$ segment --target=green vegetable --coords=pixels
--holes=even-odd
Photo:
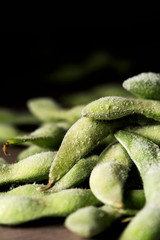
[[[44,125],[37,129],[33,132],[27,135],[18,136],[13,138],[8,139],[6,143],[4,145],[4,153],[8,153],[6,151],[6,146],[13,144],[20,144],[28,142],[42,147],[49,148],[57,149],[59,146],[67,130],[67,129],[60,127],[54,124],[44,124]]]
[[[90,187],[95,196],[101,201],[105,204],[110,205],[111,205],[118,208],[122,208],[123,204],[123,197],[124,185],[128,176],[132,164],[131,160],[126,151],[119,143],[117,143],[107,147],[101,154],[99,158],[98,164],[95,166],[91,173],[90,178]]]
[[[143,182],[145,195],[146,199],[146,203],[143,209],[136,215],[131,222],[126,228],[123,233],[120,239],[123,240],[131,240],[136,238],[136,240],[159,240],[160,230],[159,226],[160,224],[160,206],[159,202],[160,192],[160,150],[158,146],[150,140],[146,138],[136,134],[121,130],[114,135],[117,139],[125,148],[132,159],[136,165],[141,175]]]
[[[67,132],[63,139],[63,140],[54,160],[50,170],[49,177],[49,182],[47,186],[39,190],[45,190],[49,188],[57,181],[68,171],[69,171],[74,164],[93,150],[99,143],[99,142],[116,129],[125,124],[126,124],[124,120],[120,121],[121,120],[115,121],[98,121],[87,118],[81,118],[74,124],[72,126]]]
[[[19,182],[28,183],[45,180],[48,178],[49,171],[51,164],[55,158],[56,152],[50,152],[44,152],[33,155],[25,159],[24,159],[17,163],[9,164],[3,164],[0,169],[0,185],[4,185]]]
[[[130,204],[130,209],[117,209],[109,205],[105,205],[101,207],[90,206],[79,209],[68,216],[65,221],[65,225],[68,229],[74,233],[83,237],[93,237],[101,233],[105,230],[109,228],[114,222],[127,219],[125,218],[128,217],[133,217],[137,212],[139,208],[140,207],[142,208],[144,204],[144,192],[141,190],[133,190],[135,191],[131,191],[127,192],[125,198],[127,203],[133,203],[133,205]],[[140,201],[141,202],[141,206],[139,205]]]
[[[136,96],[142,98],[147,99],[160,100],[160,74],[155,73],[151,72],[146,72],[148,73],[142,73],[132,77],[128,79],[123,82],[123,87],[130,92]]]
[[[27,103],[27,105],[31,113],[41,121],[43,122],[60,121],[66,121],[72,124],[78,120],[81,116],[81,110],[82,110],[84,106],[76,106],[70,109],[63,109],[55,103],[53,99],[49,98],[37,98],[35,99],[30,99]]]
[[[154,124],[154,125],[138,126],[130,126],[126,128],[126,130],[131,132],[136,133],[147,138],[151,140],[158,145],[160,145],[160,125],[158,124]]]
[[[45,217],[50,217],[59,216],[64,217],[80,208],[87,206],[93,205],[94,206],[98,206],[102,204],[93,196],[90,190],[84,189],[68,189],[57,193],[46,195],[41,194],[41,196],[32,197],[22,196],[0,196],[0,224],[9,225],[15,225],[38,219]]]
[[[139,114],[141,114],[148,118],[151,118],[157,121],[160,121],[160,103],[159,101],[151,100],[129,98],[119,97],[105,97],[94,101],[87,105],[82,111],[82,116],[92,118],[96,120],[111,120],[120,118],[124,117],[128,115]]]

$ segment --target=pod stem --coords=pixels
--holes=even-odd
[[[3,151],[6,156],[9,156],[11,154],[7,152],[7,147],[9,144],[9,142],[5,142],[3,146]]]
[[[49,180],[48,184],[47,185],[43,187],[37,188],[38,191],[43,191],[47,190],[51,188],[54,182],[53,180]]]
[[[132,221],[133,217],[128,217],[123,219],[122,218],[121,223],[126,223]]]

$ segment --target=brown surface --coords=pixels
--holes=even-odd
[[[0,240],[67,240],[81,240],[86,238],[84,238],[80,237],[66,229],[63,224],[64,222],[64,218],[46,218],[48,219],[43,219],[25,224],[16,227],[0,226]],[[88,238],[86,239],[108,240],[117,240],[120,233],[125,225],[124,224],[120,226],[114,226],[102,234],[96,237],[92,238]],[[2,151],[2,147],[1,146],[0,153],[0,157],[2,157],[9,161],[9,162],[13,162],[16,158],[17,155],[20,150],[20,148],[11,147],[9,148],[8,149],[11,154],[11,156],[7,157],[5,157]]]
[[[117,226],[113,227],[108,230],[94,238],[83,238],[71,232],[64,227],[63,224],[64,219],[54,218],[50,218],[52,219],[44,219],[16,227],[1,226],[0,229],[0,240],[81,240],[85,239],[87,240],[91,239],[96,240],[117,240],[120,233],[122,229],[121,225],[121,229]]]

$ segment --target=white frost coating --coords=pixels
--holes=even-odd
[[[131,81],[137,82],[141,82],[143,79],[144,84],[145,82],[147,83],[148,81],[153,82],[151,83],[157,85],[157,82],[160,82],[160,74],[151,72],[143,72],[145,73],[141,73],[133,77],[129,78],[126,80],[125,79],[124,85],[125,83],[125,82],[129,81],[133,80]],[[129,85],[128,86],[129,88]]]
[[[151,72],[147,72],[149,73],[142,73],[136,76],[132,77],[128,79],[123,82],[123,87],[127,90],[129,91],[136,96],[147,99],[158,100],[160,99],[160,74]]]
[[[107,111],[109,109],[109,105],[106,104],[105,107]],[[102,109],[104,108],[100,107],[101,110],[104,110]]]

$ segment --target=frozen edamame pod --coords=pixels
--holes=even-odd
[[[66,218],[65,222],[65,226],[71,231],[83,237],[93,237],[101,233],[112,225],[112,223],[116,221],[127,217],[131,217],[135,215],[137,212],[137,210],[132,208],[133,209],[122,209],[120,210],[107,205],[102,206],[98,208],[99,207],[91,206],[82,208],[72,213]]]
[[[34,184],[27,184],[21,185],[17,187],[13,188],[10,190],[6,192],[2,192],[0,193],[0,197],[3,196],[16,196],[33,197],[38,197],[36,196],[40,197],[44,195],[47,195],[48,193],[48,191],[41,191],[43,192],[37,191],[37,188],[43,186],[43,184],[38,184],[32,183]]]
[[[61,120],[65,120],[69,122],[73,123],[78,120],[81,116],[81,111],[84,106],[76,106],[70,109],[63,109],[54,102],[53,99],[47,98],[35,98],[37,99],[33,99],[29,100],[27,104],[29,109],[33,115],[37,117],[39,120],[47,122],[52,121]]]
[[[3,148],[4,149],[4,153],[7,154],[6,148],[8,145],[15,144],[21,144],[26,142],[30,142],[34,144],[39,146],[48,148],[50,147],[55,149],[58,148],[67,130],[67,129],[60,127],[54,124],[44,124],[44,125],[37,129],[35,131],[28,135],[19,136],[12,138],[8,139]]]
[[[111,215],[99,208],[97,208],[93,206],[88,206],[90,207],[87,207],[79,209],[73,213],[68,216],[65,221],[65,227],[71,231],[83,237],[92,237],[98,235],[111,225],[113,221],[113,219],[112,215]]]
[[[158,145],[160,145],[160,126],[159,124],[156,124],[152,125],[140,126],[132,127],[134,126],[130,127],[132,126],[126,128],[127,131],[131,132],[136,133],[147,138],[151,140]]]
[[[91,205],[96,206],[100,206],[101,204],[95,197],[90,190],[84,189],[67,189],[69,190],[64,190],[60,192],[47,195],[33,197],[21,196],[0,196],[0,224],[11,225],[15,225],[38,219],[45,217],[63,216],[64,217],[80,208]]]
[[[112,132],[119,127],[124,126],[124,124],[126,124],[124,120],[123,121],[117,120],[119,121],[107,121],[109,122],[101,121],[97,121],[87,118],[81,118],[69,129],[64,137],[60,147],[54,160],[50,170],[49,177],[49,182],[47,186],[39,190],[45,190],[49,188],[57,181],[68,171],[69,171],[72,166],[83,157],[86,155],[98,145],[99,141],[106,137],[108,134]]]
[[[144,191],[142,190],[131,190],[126,192],[125,191],[123,200],[124,209],[116,208],[110,205],[105,205],[107,206],[105,210],[109,211],[109,210],[113,211],[113,210],[117,212],[117,213],[122,212],[125,208],[125,210],[130,209],[135,209],[140,210],[145,204],[145,198]],[[44,186],[41,184],[24,184],[26,185],[19,186],[10,190],[6,192],[2,192],[0,195],[1,197],[2,195],[9,196],[24,196],[33,197],[47,195],[53,193],[58,192],[54,187],[48,190],[44,191],[37,191],[37,188]],[[64,188],[62,188],[57,190],[62,191],[66,189]],[[70,188],[72,188],[72,187],[70,183]],[[74,186],[76,186],[75,183]]]
[[[22,195],[26,196],[27,195],[32,196],[43,193],[52,193],[64,190],[65,189],[76,187],[81,183],[88,177],[89,177],[91,171],[98,161],[98,156],[96,155],[91,156],[80,160],[60,179],[60,180],[56,182],[54,186],[48,190],[40,192],[41,191],[37,191],[37,189],[44,186],[41,184],[28,184],[20,186],[17,187],[11,190],[4,194],[11,195]]]
[[[158,73],[148,72],[146,73],[142,73],[127,79],[123,83],[123,87],[130,92],[138,97],[146,99],[160,100],[160,74]]]
[[[0,168],[0,185],[11,184],[11,183],[22,182],[28,183],[36,181],[40,181],[48,179],[48,176],[49,170],[54,158],[55,158],[56,152],[53,152],[49,151],[51,152],[46,152],[33,155],[17,163],[9,164],[3,164],[3,168]]]
[[[137,214],[126,228],[122,234],[121,240],[132,240],[136,238],[136,240],[159,240],[160,230],[159,226],[160,224],[160,206],[159,202],[160,194],[160,150],[158,146],[150,140],[137,134],[129,132],[123,130],[119,130],[115,135],[117,139],[125,148],[136,165],[139,171],[143,181],[145,197],[146,197],[146,203],[143,209]]]
[[[90,187],[95,196],[101,201],[105,204],[111,205],[118,208],[122,208],[123,206],[123,197],[124,185],[128,176],[132,163],[132,162],[128,154],[124,148],[118,143],[116,143],[104,149],[99,158],[98,164],[95,166],[91,173],[90,178]]]
[[[133,114],[141,114],[148,118],[151,118],[157,121],[160,121],[160,101],[141,99],[132,98],[116,97],[105,97],[94,101],[87,105],[82,111],[82,116],[91,118],[99,120],[111,120],[120,118]]]
[[[98,156],[96,155],[92,155],[94,156],[88,156],[90,157],[80,159],[62,178],[54,184],[54,186],[47,191],[50,192],[56,192],[60,191],[64,189],[76,187],[77,186],[85,180],[90,174],[92,170],[97,163],[98,161]]]

